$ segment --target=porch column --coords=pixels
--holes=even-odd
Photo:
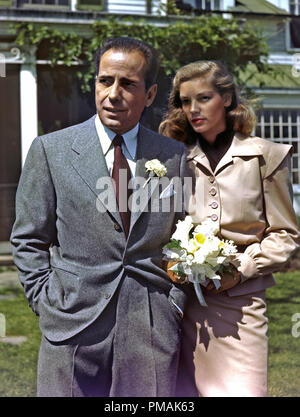
[[[77,7],[77,1],[79,0],[71,0],[71,11],[77,11],[76,5]]]
[[[36,48],[32,48],[26,51],[24,55],[25,61],[21,64],[20,73],[20,111],[21,133],[21,153],[22,167],[24,163],[30,146],[35,137],[38,135],[38,114],[37,91],[36,56],[35,58]]]

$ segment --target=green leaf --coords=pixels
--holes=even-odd
[[[165,244],[165,248],[171,249],[174,248],[181,248],[181,242],[180,240],[172,239],[171,239],[169,243],[166,246]]]
[[[92,26],[92,35],[88,38],[75,33],[69,33],[36,23],[17,23],[13,25],[11,30],[16,33],[16,44],[25,48],[35,46],[39,48],[47,46],[48,59],[52,65],[57,65],[57,61],[61,61],[66,65],[71,66],[73,60],[91,63],[85,71],[86,76],[81,75],[82,87],[83,92],[90,91],[90,83],[94,76],[94,70],[93,57],[98,47],[109,37],[129,36],[146,41],[155,47],[160,53],[162,70],[168,75],[172,76],[179,67],[198,59],[213,59],[223,61],[234,75],[239,84],[239,72],[244,69],[251,62],[257,70],[262,73],[267,72],[269,66],[266,61],[262,62],[261,57],[268,57],[269,49],[267,43],[262,34],[261,28],[253,25],[246,24],[235,18],[225,19],[221,16],[212,15],[196,17],[188,21],[176,20],[165,27],[165,18],[161,18],[164,26],[157,24],[153,25],[142,19],[135,19],[126,17],[117,19],[112,15],[106,20],[97,21]],[[175,2],[168,2],[169,10],[177,6]]]

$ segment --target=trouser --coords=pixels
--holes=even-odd
[[[43,337],[39,353],[38,372],[38,396],[68,397],[72,396],[79,397],[137,396],[148,397],[173,396],[175,392],[180,343],[180,327],[181,321],[178,311],[171,301],[170,297],[164,291],[133,277],[125,276],[117,292],[102,314],[86,329],[69,340],[61,342],[52,342]]]

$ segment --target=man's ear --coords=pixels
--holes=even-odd
[[[230,106],[232,102],[232,95],[230,93],[226,93],[222,96],[224,105],[225,109],[226,108]]]
[[[146,94],[146,95],[145,107],[150,107],[154,100],[156,96],[157,92],[157,84],[153,84],[148,90]]]

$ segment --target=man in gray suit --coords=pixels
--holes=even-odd
[[[165,179],[183,179],[185,159],[183,145],[147,129],[138,123],[144,109],[150,106],[155,98],[157,86],[155,82],[158,66],[155,52],[149,45],[131,38],[118,38],[107,41],[97,54],[96,103],[97,115],[83,123],[36,138],[30,148],[18,187],[16,203],[16,218],[11,237],[15,263],[30,306],[39,317],[42,336],[38,367],[38,396],[170,396],[174,394],[179,348],[180,324],[186,298],[183,287],[172,283],[162,265],[162,248],[169,240],[178,219],[183,216],[179,187],[166,181],[159,184],[158,177],[150,178],[145,168],[146,162],[157,158],[166,169]],[[132,189],[128,211],[126,195]],[[163,209],[166,197],[169,202],[168,209]],[[133,180],[127,188],[127,180]]]

